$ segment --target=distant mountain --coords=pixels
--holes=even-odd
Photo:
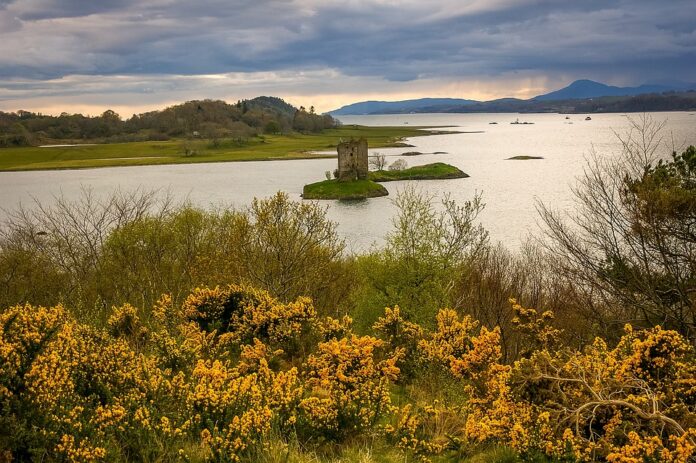
[[[447,107],[460,106],[477,103],[477,101],[473,100],[449,98],[423,98],[417,99],[390,102],[384,101],[367,101],[351,104],[329,112],[332,115],[358,115],[381,114],[407,113],[412,111],[423,112],[422,109],[427,108],[432,112],[438,112],[438,109]]]
[[[474,100],[447,98],[426,98],[392,102],[380,101],[367,101],[351,104],[330,112],[333,116],[352,115],[423,113],[515,112],[605,112],[618,111],[623,112],[648,111],[693,110],[696,84],[677,83],[673,84],[653,84],[634,87],[623,87],[611,86],[601,83],[585,79],[576,81],[564,88],[526,100],[506,98],[483,102]]]
[[[696,85],[679,84],[677,85],[643,85],[636,87],[621,87],[611,86],[591,80],[584,79],[575,81],[566,87],[559,90],[538,96],[532,99],[539,101],[554,101],[574,99],[583,99],[613,96],[632,96],[645,94],[669,92],[670,91],[682,91],[692,88],[696,88]]]

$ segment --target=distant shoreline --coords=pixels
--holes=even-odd
[[[346,114],[334,115],[339,121],[341,117],[382,116],[409,115],[466,114],[547,114],[570,115],[601,114],[631,114],[654,113],[692,113],[696,115],[696,106],[692,109],[667,109],[623,111],[618,110],[614,111],[579,111],[575,112],[555,111],[487,111],[452,111],[430,112],[400,112],[380,113],[358,114]]]
[[[617,87],[586,79],[579,79],[561,89],[527,99],[523,99],[507,97],[486,101],[456,98],[425,98],[397,101],[363,101],[347,105],[327,113],[333,116],[424,113],[436,114],[443,113],[497,113],[501,112],[578,114],[583,113],[610,113],[672,111],[696,111],[696,83],[675,85],[654,85],[648,84],[635,87]]]
[[[546,113],[569,114],[603,114],[657,112],[696,112],[696,92],[685,92],[679,94],[657,95],[644,95],[621,97],[606,97],[576,100],[561,100],[557,101],[535,100],[523,100],[507,99],[503,101],[497,100],[485,102],[468,103],[464,105],[448,106],[427,106],[404,109],[384,110],[367,113],[350,113],[343,110],[339,110],[328,113],[334,117],[351,116],[409,114],[494,113],[541,114]]]

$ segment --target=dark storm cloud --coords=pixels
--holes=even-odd
[[[368,32],[354,34],[352,29],[341,28],[343,12],[338,8],[321,10],[316,21],[320,40],[300,41],[288,45],[290,56],[300,56],[303,62],[321,63],[326,61],[348,73],[384,75],[392,79],[412,78],[424,74],[447,75],[493,75],[503,72],[533,70],[556,72],[570,70],[583,73],[649,74],[637,78],[657,78],[670,76],[677,66],[686,72],[696,67],[696,38],[693,25],[689,27],[682,18],[696,15],[696,2],[673,2],[668,6],[659,6],[654,2],[589,2],[510,2],[502,8],[469,12],[408,24],[408,15],[381,27],[379,21],[391,16],[389,11],[354,13],[355,23],[369,25]],[[656,60],[668,64],[671,68],[655,69]],[[673,30],[669,17],[678,25]]]
[[[71,75],[187,75],[248,72],[333,69],[344,75],[378,77],[398,82],[426,78],[485,78],[503,73],[533,72],[621,80],[631,83],[671,80],[689,80],[696,70],[696,1],[676,0],[657,2],[653,0],[586,0],[571,2],[563,0],[442,0],[438,1],[350,0],[243,0],[235,1],[213,0],[98,0],[0,0],[0,78],[20,86],[23,79],[53,79]]]
[[[22,20],[35,20],[59,18],[72,17],[81,17],[93,14],[104,13],[131,7],[135,1],[119,0],[100,0],[96,1],[74,0],[5,0],[5,4],[14,4],[17,8],[18,18]]]

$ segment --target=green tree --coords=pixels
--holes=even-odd
[[[313,203],[291,201],[286,193],[279,193],[266,199],[255,199],[250,207],[236,225],[239,236],[238,259],[245,279],[253,285],[266,289],[281,300],[288,301],[303,295],[313,297],[318,307],[333,313],[343,304],[353,284],[353,277],[344,260],[345,242],[336,234],[336,224],[327,219],[327,210]]]
[[[484,207],[480,194],[460,205],[446,195],[437,205],[434,197],[409,187],[399,193],[394,201],[398,213],[393,220],[393,230],[388,234],[385,248],[358,259],[364,284],[361,294],[357,295],[358,322],[371,325],[379,314],[374,308],[398,305],[407,319],[427,325],[431,324],[438,309],[452,305],[453,299],[453,289],[459,274],[464,272],[488,242],[488,233],[475,221]]]
[[[281,132],[281,128],[279,123],[275,120],[271,120],[266,124],[264,128],[264,132],[267,134],[277,134]]]

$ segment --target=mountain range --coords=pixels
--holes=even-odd
[[[611,86],[590,80],[585,79],[575,81],[568,86],[559,90],[535,97],[536,100],[547,101],[573,99],[582,99],[603,97],[610,96],[631,96],[654,93],[661,93],[673,91],[684,91],[690,88],[696,88],[696,85],[689,86],[684,84],[670,85],[657,85],[653,84],[643,85],[636,87],[623,87]]]
[[[367,101],[351,104],[328,113],[332,115],[380,114],[387,114],[397,112],[407,112],[424,108],[435,107],[445,107],[478,103],[478,101],[474,100],[451,98],[421,98],[417,99],[390,102],[386,101]]]
[[[648,84],[635,87],[617,87],[590,80],[584,79],[575,81],[566,87],[526,100],[507,98],[488,101],[479,101],[467,99],[445,98],[426,98],[398,101],[365,101],[344,106],[328,113],[335,116],[350,115],[419,113],[456,112],[579,112],[626,111],[639,111],[681,109],[693,109],[696,104],[696,84]],[[642,97],[637,99],[631,97]]]

